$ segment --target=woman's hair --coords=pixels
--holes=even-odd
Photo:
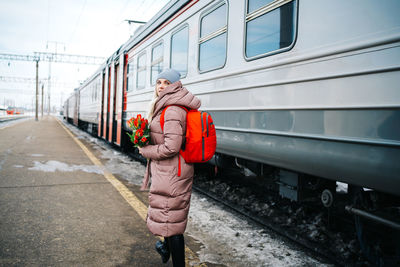
[[[148,112],[147,113],[147,117],[149,124],[151,123],[155,107],[155,105],[158,99],[157,90],[155,86],[154,94],[152,99],[149,104]]]

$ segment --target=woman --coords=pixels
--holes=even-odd
[[[161,254],[163,263],[167,262],[171,253],[174,266],[185,266],[184,241],[183,234],[186,227],[191,195],[194,170],[193,165],[185,162],[179,154],[185,134],[186,126],[186,111],[178,106],[183,106],[189,109],[198,109],[201,105],[200,100],[183,87],[180,81],[180,73],[172,69],[167,69],[157,76],[155,95],[151,105],[149,113],[151,144],[139,149],[139,153],[149,160],[142,187],[142,189],[146,189],[150,175],[152,179],[149,195],[149,206],[147,220],[148,229],[155,235],[164,237],[164,242],[159,241],[155,244],[157,252]],[[165,113],[164,122],[164,130],[161,129],[160,120],[161,113],[169,105]],[[180,156],[180,175],[178,177],[178,162]]]

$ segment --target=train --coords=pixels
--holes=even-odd
[[[318,195],[323,205],[328,208],[335,203],[335,187],[338,182],[348,184],[349,205],[345,207],[349,212],[379,222],[371,212],[380,208],[399,207],[400,189],[400,61],[400,2],[396,0],[376,1],[348,0],[326,1],[291,0],[171,0],[98,68],[64,103],[64,119],[123,150],[133,150],[126,133],[130,131],[127,122],[132,116],[146,113],[154,92],[156,75],[167,67],[180,71],[182,84],[202,101],[201,109],[212,115],[217,133],[217,150],[211,164],[221,169],[233,166],[251,175],[266,176],[274,170],[274,182],[281,197],[300,202],[310,195]],[[398,232],[399,217],[395,216],[390,222]],[[363,202],[368,197],[369,206],[354,204]]]
[[[24,114],[25,110],[24,108],[15,107],[11,106],[6,107],[8,108],[2,107],[0,107],[0,114],[3,115],[19,115]]]

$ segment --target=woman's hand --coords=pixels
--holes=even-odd
[[[139,153],[140,154],[143,156],[142,147],[138,147]]]

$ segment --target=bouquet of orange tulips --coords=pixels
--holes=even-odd
[[[132,134],[128,133],[127,133],[135,147],[142,147],[148,144],[150,140],[150,131],[149,127],[148,120],[143,118],[141,114],[139,114],[135,117],[133,117],[127,122],[129,126],[132,130]]]

